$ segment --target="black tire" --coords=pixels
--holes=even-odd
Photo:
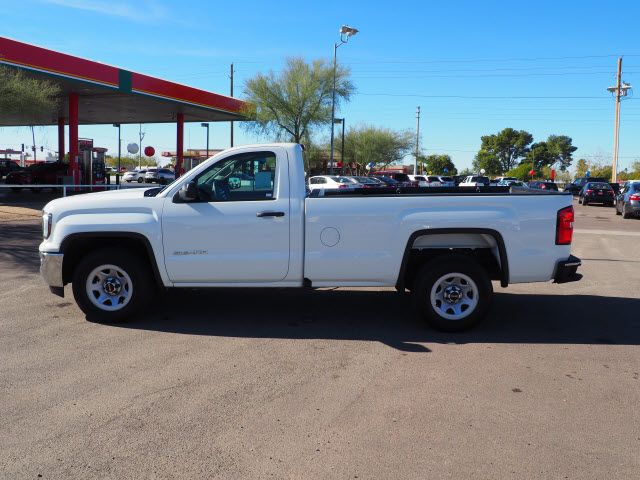
[[[121,322],[128,319],[149,303],[154,293],[153,283],[150,279],[151,275],[147,264],[139,259],[126,250],[119,248],[108,247],[90,253],[81,260],[73,273],[72,284],[74,297],[81,310],[86,314],[87,320],[108,323]],[[110,311],[103,310],[92,302],[87,293],[86,283],[93,270],[103,265],[114,265],[126,273],[129,277],[131,285],[131,296],[127,304],[118,310]]]
[[[578,203],[581,204],[583,203],[582,200],[583,199],[579,197],[578,199]]]
[[[617,203],[613,206],[615,206],[616,215],[620,215],[623,214],[619,211],[618,206],[618,204]]]
[[[587,206],[589,203],[587,199],[586,198],[582,200],[584,201],[582,202],[583,206]]]
[[[631,218],[631,214],[629,214],[626,210],[626,206],[623,202],[622,211],[622,215],[623,219],[629,219]]]
[[[457,332],[467,330],[475,326],[484,318],[489,307],[493,291],[490,279],[485,269],[472,258],[464,255],[453,254],[440,256],[430,261],[423,266],[416,276],[412,292],[416,307],[429,325],[438,330],[449,332]],[[450,319],[445,317],[432,305],[431,298],[432,289],[439,285],[442,278],[449,274],[453,277],[455,273],[462,274],[471,279],[475,285],[477,292],[476,303],[472,310],[463,317],[458,319]],[[444,311],[448,305],[440,302]]]
[[[144,181],[145,180],[141,177],[140,176],[137,180],[138,183],[143,183]]]

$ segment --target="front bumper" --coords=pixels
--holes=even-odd
[[[568,259],[557,263],[556,270],[554,277],[554,283],[566,283],[571,282],[578,281],[582,278],[581,274],[577,273],[577,269],[581,266],[581,260],[571,254]]]
[[[53,293],[59,296],[64,296],[64,287],[62,271],[64,254],[58,253],[40,252],[40,273],[45,282]]]

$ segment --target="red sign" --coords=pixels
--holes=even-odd
[[[555,173],[556,175],[555,169],[552,169],[551,172],[551,180],[554,181],[555,179]]]
[[[144,150],[144,154],[149,157],[153,156],[155,154],[155,150],[153,147],[149,146],[146,146]]]

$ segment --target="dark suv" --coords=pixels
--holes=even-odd
[[[600,177],[578,177],[571,183],[565,186],[564,191],[567,192],[571,192],[574,196],[578,195],[586,183],[591,182],[608,182],[608,180],[604,178]]]
[[[10,160],[0,160],[0,179],[4,177],[10,173],[14,171],[20,170],[24,169],[16,161]]]

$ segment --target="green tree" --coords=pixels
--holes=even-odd
[[[476,157],[479,165],[491,174],[499,174],[507,171],[513,168],[518,164],[519,160],[525,156],[533,139],[531,134],[523,130],[518,131],[511,128],[506,128],[496,134],[489,135],[481,137],[481,147]]]
[[[572,155],[578,148],[572,145],[572,140],[570,137],[563,135],[550,135],[546,141],[547,149],[549,154],[550,160],[549,166],[553,165],[557,163],[560,170],[565,171],[571,164],[573,159]]]
[[[553,156],[549,149],[548,143],[543,141],[532,144],[526,158],[522,162],[522,164],[526,164],[529,168],[529,170],[533,164],[536,171],[542,171],[542,167],[553,164]]]
[[[588,168],[587,161],[584,159],[579,159],[576,165],[575,179],[576,178],[584,177]]]
[[[277,74],[272,71],[267,74],[259,74],[245,82],[244,93],[249,106],[244,113],[251,122],[243,122],[243,128],[268,136],[272,136],[279,140],[286,139],[298,143],[311,138],[314,128],[331,124],[331,105],[333,81],[333,66],[321,60],[315,60],[310,65],[301,58],[288,58],[282,72]],[[348,101],[354,90],[354,85],[349,81],[350,69],[339,65],[336,72],[336,106],[342,101]]]
[[[516,167],[512,169],[505,173],[505,175],[516,178],[523,181],[528,181],[532,179],[530,174],[531,168],[531,163],[522,162]],[[533,178],[540,178],[544,177],[544,174],[542,168],[535,168]]]
[[[0,111],[6,114],[20,117],[27,124],[37,124],[39,119],[45,116],[49,119],[51,113],[55,111],[59,102],[58,97],[60,90],[56,84],[46,80],[40,80],[27,77],[22,71],[0,66]]]
[[[411,152],[414,142],[414,136],[412,132],[406,131],[398,131],[370,126],[363,126],[349,129],[345,136],[345,160],[356,163],[360,169],[364,169],[366,165],[372,162],[379,168],[383,168],[392,163],[401,161],[407,154]]]
[[[418,157],[418,162],[424,171],[436,175],[455,175],[457,174],[457,170],[450,156],[446,154],[433,154],[431,155]],[[446,168],[448,172],[444,172]]]
[[[486,174],[491,175],[499,175],[503,173],[503,169],[501,164],[497,156],[490,152],[485,151],[481,149],[476,155],[472,164],[474,172],[480,172],[483,168]]]

